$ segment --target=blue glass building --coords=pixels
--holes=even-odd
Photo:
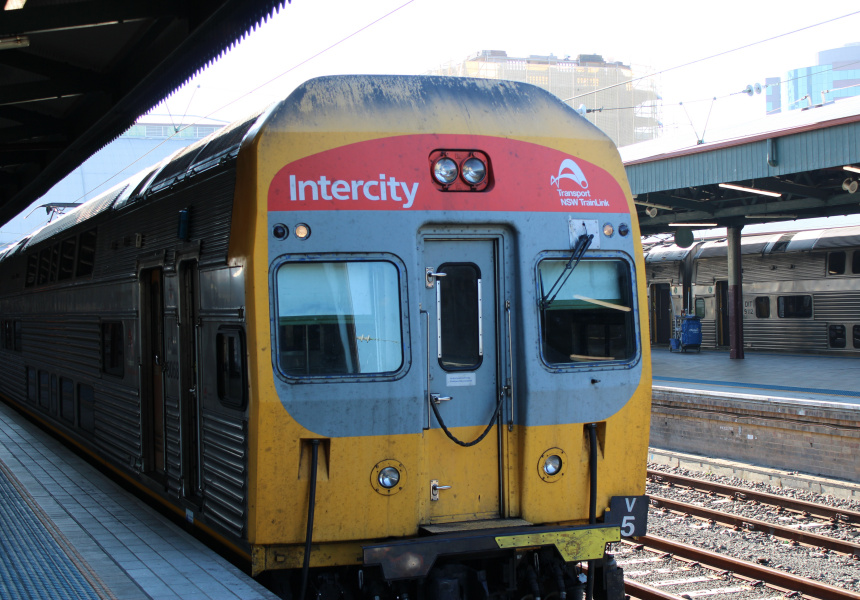
[[[860,95],[860,43],[853,43],[842,47],[818,52],[818,65],[795,69],[788,72],[784,80],[777,83],[774,79],[767,79],[767,110],[769,115],[784,110],[795,110],[837,101],[846,98]]]

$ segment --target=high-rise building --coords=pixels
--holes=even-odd
[[[852,43],[839,48],[825,50],[818,53],[817,65],[790,70],[782,81],[772,78],[766,80],[768,87],[768,115],[787,110],[803,109],[836,101],[846,98],[860,95],[860,43]],[[772,104],[771,97],[776,99]]]
[[[607,62],[598,54],[581,54],[575,58],[532,55],[526,58],[509,57],[504,50],[484,50],[456,64],[452,63],[432,71],[428,74],[518,81],[534,84],[552,93],[576,109],[581,109],[585,117],[601,129],[619,146],[627,145],[656,138],[660,132],[658,97],[653,77],[635,81],[632,68],[619,62]]]

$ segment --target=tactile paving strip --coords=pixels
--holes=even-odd
[[[104,600],[112,597],[82,559],[67,542],[31,496],[0,460],[0,599],[17,599],[48,598],[64,600]]]

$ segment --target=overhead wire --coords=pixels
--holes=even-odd
[[[704,61],[709,60],[781,38],[790,35],[859,14],[860,11],[855,11],[850,13],[791,31],[784,33],[718,53],[675,66],[630,80],[616,83],[599,89],[583,93],[564,100],[566,102],[588,95],[596,93],[637,82],[638,81],[697,64]]]

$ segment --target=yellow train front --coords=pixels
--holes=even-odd
[[[647,331],[642,254],[632,200],[617,151],[605,135],[548,93],[527,84],[452,78],[353,76],[313,79],[261,117],[244,141],[238,159],[229,261],[244,269],[249,380],[247,538],[254,573],[322,596],[360,591],[375,598],[419,592],[433,598],[517,597],[583,590],[578,563],[593,561],[592,584],[599,596],[619,598],[620,572],[604,561],[605,544],[645,530],[644,486],[650,403],[650,355],[641,333]]]

